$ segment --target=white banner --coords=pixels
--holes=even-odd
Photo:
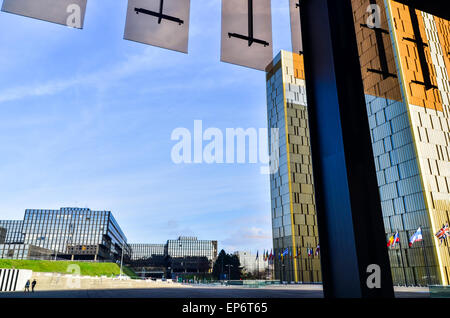
[[[273,58],[272,28],[271,15],[271,0],[222,0],[222,24],[221,47],[221,61],[248,67],[260,70],[265,70]]]
[[[190,0],[129,0],[128,5],[124,38],[125,39],[155,46],[185,53],[188,53],[189,22],[190,14]]]
[[[87,0],[4,0],[3,2],[2,11],[46,21],[64,25],[75,28],[82,29],[84,24],[84,19],[86,10]]]

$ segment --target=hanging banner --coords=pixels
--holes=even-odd
[[[124,39],[159,47],[181,52],[188,53],[189,24],[190,10],[190,0],[129,0],[128,5],[125,30],[124,35]]]
[[[290,16],[291,33],[292,49],[292,53],[303,54],[302,35],[301,31],[300,14],[300,4],[301,0],[289,0]]]
[[[87,0],[3,0],[2,11],[32,18],[64,25],[75,28],[81,29],[83,28],[87,2]]]
[[[273,58],[272,28],[271,15],[271,0],[222,0],[222,24],[221,47],[221,61],[248,67],[260,70],[265,70]]]

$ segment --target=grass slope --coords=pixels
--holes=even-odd
[[[4,268],[27,269],[32,270],[35,272],[49,272],[71,274],[67,267],[72,264],[79,266],[81,272],[80,274],[84,276],[114,276],[120,274],[120,266],[114,263],[97,263],[70,261],[55,261],[33,260],[22,260],[0,259],[0,268]],[[132,270],[124,266],[123,271],[124,274],[131,277],[137,276]]]

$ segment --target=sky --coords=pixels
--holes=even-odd
[[[0,219],[22,219],[25,209],[58,209],[62,207],[77,207],[111,211],[131,243],[164,243],[179,236],[196,236],[200,239],[217,240],[220,248],[230,252],[241,250],[256,252],[272,248],[269,176],[260,173],[261,164],[174,164],[171,159],[171,151],[176,142],[171,139],[172,131],[181,126],[193,131],[194,120],[203,120],[203,128],[267,128],[266,86],[264,72],[220,62],[220,0],[191,0],[189,55],[129,41],[123,39],[127,0],[88,0],[84,29],[79,30],[2,12],[0,18]],[[273,0],[272,8],[274,55],[282,49],[291,50],[288,5],[288,0]]]

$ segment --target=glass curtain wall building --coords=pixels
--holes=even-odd
[[[266,69],[268,125],[269,129],[269,145],[272,138],[272,129],[278,129],[279,141],[279,170],[270,176],[271,194],[271,208],[275,271],[275,277],[284,281],[307,282],[321,282],[320,258],[315,252],[318,242],[318,230],[315,205],[311,154],[309,136],[308,113],[306,98],[305,78],[303,62],[303,56],[282,50]],[[313,250],[312,256],[308,251]]]
[[[23,245],[39,248],[52,251],[55,258],[62,258],[86,260],[108,260],[117,261],[121,259],[122,253],[122,245],[124,248],[124,259],[127,259],[132,252],[127,244],[127,239],[114,218],[111,212],[107,211],[93,211],[87,208],[62,208],[59,210],[48,210],[26,209],[23,221],[0,221],[0,223],[8,229],[13,228],[11,240],[7,234],[7,243],[13,243],[14,239],[21,238]]]
[[[140,273],[145,269],[148,275],[158,272],[163,267],[167,269],[167,275],[174,273],[185,273],[189,272],[194,273],[207,272],[211,270],[213,263],[217,257],[217,241],[205,240],[199,240],[195,237],[180,237],[175,240],[168,240],[166,244],[130,244],[132,252],[130,266]]]
[[[24,236],[22,231],[23,225],[23,221],[21,220],[0,220],[0,227],[5,229],[6,233],[5,244],[22,244],[24,241]]]
[[[449,245],[447,240],[439,241],[434,234],[450,221],[450,84],[450,22],[391,0],[352,0],[353,12],[368,114],[384,222],[387,239],[399,231],[400,243],[388,248],[394,283],[404,285],[448,284],[450,277],[450,266]],[[369,5],[378,5],[380,14],[379,25],[367,25],[375,21],[368,10]],[[410,248],[408,241],[420,226],[424,241],[415,243]]]

